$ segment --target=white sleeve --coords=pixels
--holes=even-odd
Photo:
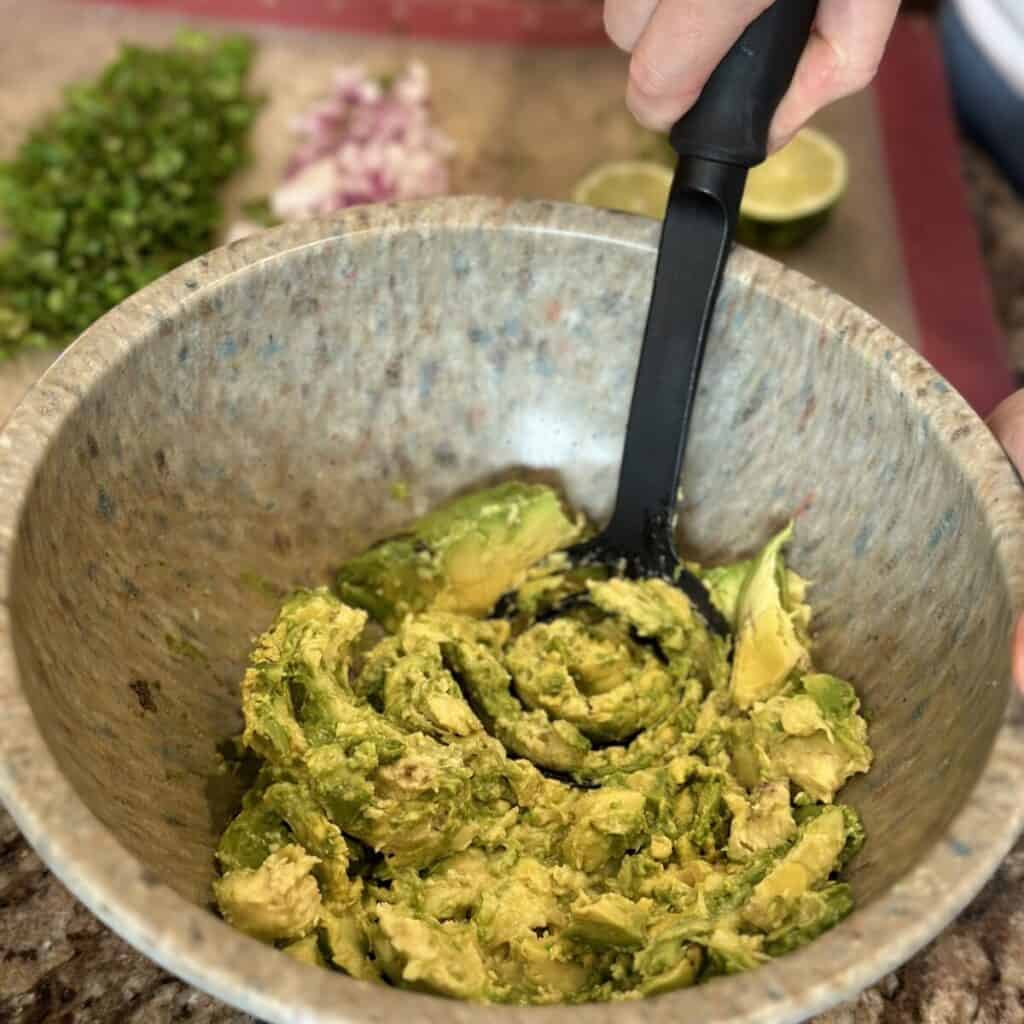
[[[987,58],[1011,88],[1024,99],[1024,0],[954,0],[956,8],[968,32]]]

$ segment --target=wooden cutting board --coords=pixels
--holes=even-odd
[[[568,199],[575,182],[598,161],[634,157],[646,142],[622,106],[626,59],[603,41],[599,4],[591,0],[193,0],[120,0],[113,4],[42,0],[31,6],[0,0],[0,156],[10,151],[36,115],[56,103],[60,85],[94,72],[115,54],[118,39],[156,43],[167,41],[182,22],[238,29],[240,23],[261,42],[255,78],[271,98],[254,134],[255,163],[232,187],[233,200],[265,193],[275,182],[289,150],[288,119],[324,90],[337,63],[360,61],[376,68],[394,68],[413,56],[431,68],[437,117],[459,147],[452,171],[453,191]],[[874,88],[824,111],[815,122],[844,145],[852,164],[849,189],[827,227],[783,260],[872,313],[926,356],[984,414],[1013,387],[959,173],[956,143],[938,51],[927,20],[902,18]]]

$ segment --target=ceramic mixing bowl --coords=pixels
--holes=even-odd
[[[791,563],[812,581],[819,663],[853,679],[869,713],[877,766],[845,791],[864,816],[870,841],[850,872],[860,909],[809,947],[756,971],[641,1003],[536,1009],[485,1008],[362,983],[302,965],[232,930],[209,911],[213,843],[238,798],[216,772],[216,744],[240,728],[239,683],[251,638],[271,621],[280,591],[325,580],[329,568],[458,490],[523,474],[559,482],[572,500],[599,519],[609,510],[655,255],[656,223],[572,206],[459,199],[353,210],[336,219],[288,226],[214,252],[162,278],[88,329],[29,394],[0,434],[0,793],[31,843],[77,896],[126,939],[180,976],[267,1021],[612,1024],[691,1020],[710,1024],[796,1021],[857,992],[933,938],[984,884],[1021,830],[1024,718],[1009,686],[1008,634],[1024,594],[1024,498],[1002,451],[958,395],[913,352],[861,311],[774,262],[740,249],[730,261],[708,350],[685,471],[681,540],[686,551],[710,562],[749,554],[789,517],[798,518]]]

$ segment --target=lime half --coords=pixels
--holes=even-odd
[[[672,169],[653,161],[623,161],[602,164],[586,175],[574,188],[573,199],[577,203],[638,214],[657,219],[663,218],[673,177]]]
[[[785,248],[801,242],[825,222],[844,193],[848,178],[848,163],[845,153],[833,139],[819,131],[804,128],[787,145],[750,171],[741,206],[737,237],[746,244],[761,248]]]

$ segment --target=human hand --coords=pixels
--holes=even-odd
[[[694,103],[707,79],[746,27],[769,6],[772,0],[729,0],[723,3],[709,3],[705,0],[604,0],[604,23],[610,39],[621,49],[632,54],[626,100],[634,116],[647,127],[661,131],[669,129]],[[784,145],[814,113],[835,100],[866,87],[874,77],[899,7],[899,0],[820,0],[814,28],[788,91],[775,114],[769,138],[770,152]]]
[[[1005,399],[989,416],[988,425],[1002,445],[1008,456],[1020,472],[1024,475],[1024,388]],[[1013,675],[1018,687],[1024,690],[1024,615],[1016,623],[1012,644],[1012,665]]]

